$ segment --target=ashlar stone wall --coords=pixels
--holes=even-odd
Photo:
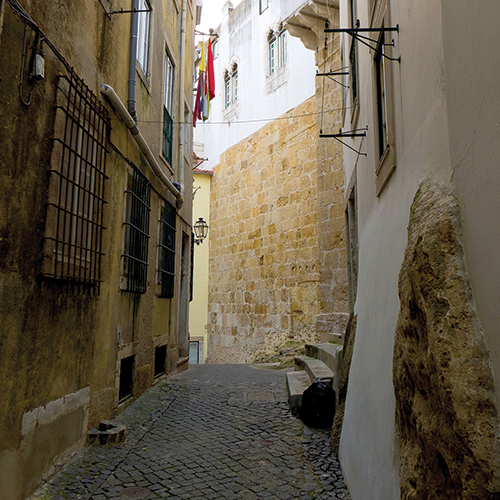
[[[337,150],[319,138],[317,98],[314,96],[227,150],[216,167],[212,185],[211,206],[209,281],[208,361],[214,363],[238,363],[251,361],[257,353],[272,350],[286,340],[327,341],[329,333],[342,329],[348,308],[346,278],[341,157]]]

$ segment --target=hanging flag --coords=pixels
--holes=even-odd
[[[196,123],[197,119],[207,120],[209,116],[210,106],[210,102],[215,96],[215,83],[213,57],[210,38],[206,46],[205,42],[202,42],[201,59],[199,69],[199,74],[197,92],[194,111],[193,114],[193,127],[196,127]]]
[[[208,90],[209,100],[212,100],[215,96],[215,84],[214,69],[213,54],[211,45],[211,41],[209,38],[208,45],[207,77],[208,83]]]

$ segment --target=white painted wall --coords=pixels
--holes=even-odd
[[[358,321],[340,449],[340,460],[353,500],[387,500],[399,498],[398,460],[394,426],[395,404],[392,380],[393,339],[399,309],[398,276],[406,245],[409,209],[420,181],[425,177],[451,187],[459,198],[463,221],[463,240],[467,269],[470,277],[479,318],[483,326],[495,376],[497,398],[499,402],[500,338],[497,332],[500,321],[500,197],[500,100],[498,96],[498,83],[500,79],[500,56],[496,44],[500,15],[496,0],[486,0],[479,5],[461,0],[424,1],[401,0],[391,2],[391,24],[401,26],[392,55],[401,55],[401,63],[394,62],[394,80],[397,168],[379,198],[375,192],[374,93],[372,54],[367,47],[359,45],[360,113],[357,127],[369,126],[366,139],[349,141],[350,145],[367,153],[367,157],[357,155],[348,149],[344,148],[344,164],[347,186],[356,167],[358,187],[359,273],[355,311]],[[357,15],[363,28],[369,25],[368,0],[357,0]],[[347,0],[340,1],[341,27],[348,27]],[[344,130],[350,130],[350,110],[347,110]],[[344,45],[345,61],[350,40],[346,35]]]
[[[232,11],[228,13],[226,4],[224,8],[222,21],[217,31],[220,36],[218,44],[220,53],[214,62],[216,82],[216,96],[211,103],[210,119],[205,122],[198,122],[194,132],[194,142],[203,143],[208,161],[203,164],[203,168],[211,169],[219,163],[219,155],[228,148],[313,95],[315,90],[314,75],[316,71],[314,60],[314,53],[306,49],[299,40],[287,35],[288,57],[286,66],[274,76],[269,76],[267,36],[271,28],[275,29],[282,19],[279,2],[270,1],[268,9],[259,15],[259,0],[244,0]],[[238,104],[227,111],[224,105],[224,88],[223,73],[235,60],[238,64],[239,96]]]

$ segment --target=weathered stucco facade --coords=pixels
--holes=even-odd
[[[0,371],[0,499],[17,500],[27,496],[64,461],[86,444],[87,431],[104,418],[110,419],[153,384],[155,377],[178,371],[187,361],[187,326],[191,229],[192,151],[190,143],[180,146],[179,126],[173,127],[171,156],[162,153],[165,55],[167,50],[178,75],[173,92],[175,117],[192,108],[191,85],[194,23],[191,2],[151,1],[149,53],[142,60],[145,70],[135,61],[135,104],[141,135],[131,136],[115,101],[101,94],[101,84],[111,86],[122,103],[127,101],[131,13],[107,15],[115,6],[113,2],[92,0],[59,2],[23,1],[21,10],[16,1],[0,1],[0,57],[2,73],[0,84],[0,141],[3,147],[0,163]],[[166,204],[173,209],[169,244],[174,257],[170,292],[164,293],[163,267]],[[45,62],[43,78],[32,78],[33,59],[40,54]],[[140,211],[147,243],[130,234]],[[178,31],[183,7],[186,11],[186,40],[181,39]],[[143,263],[140,274],[130,261]],[[132,200],[141,196],[141,208]],[[172,181],[180,183],[182,194]],[[185,69],[185,79],[178,74]]]

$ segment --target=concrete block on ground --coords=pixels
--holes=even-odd
[[[302,405],[302,397],[305,390],[309,387],[310,383],[309,375],[303,371],[295,371],[286,373],[288,399],[290,406],[291,412],[294,416],[299,417],[301,405]]]

